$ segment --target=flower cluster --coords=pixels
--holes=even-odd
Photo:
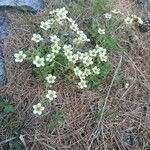
[[[115,15],[121,15],[121,16],[125,14],[120,11],[116,9],[114,9],[109,13],[105,13],[104,16],[107,20],[109,20]]]
[[[125,14],[120,11],[115,9],[114,9],[111,11],[114,15],[115,14],[123,15]]]
[[[108,13],[106,13],[105,12],[104,17],[109,20],[112,18],[112,14]]]
[[[143,22],[141,18],[136,15],[133,15],[129,16],[124,20],[126,24],[128,24],[129,25],[135,23],[133,22],[138,22],[139,24],[143,24]]]
[[[51,41],[49,47],[44,55],[38,51],[38,45],[45,43],[47,37],[34,33],[31,39],[35,44],[36,42],[37,51],[32,57],[32,62],[38,69],[43,68],[49,65],[53,66],[54,62],[56,61],[55,58],[60,54],[66,57],[66,58],[68,62],[68,67],[71,63],[73,66],[73,68],[70,68],[76,77],[76,83],[80,89],[87,88],[88,86],[88,82],[87,78],[91,75],[93,74],[98,75],[100,74],[100,68],[94,63],[96,59],[100,62],[107,61],[106,51],[107,50],[97,45],[94,49],[86,50],[82,52],[78,50],[85,42],[89,42],[90,40],[84,32],[80,30],[77,23],[71,18],[67,17],[68,12],[65,8],[61,8],[49,12],[50,16],[49,20],[43,21],[41,22],[40,27],[43,31],[44,35],[51,35],[47,38]],[[63,23],[65,23],[69,24],[69,29],[68,29],[71,33],[75,35],[73,40],[69,43],[61,44],[61,39],[56,33],[54,29],[59,26],[63,25]],[[56,91],[49,89],[53,83],[55,83],[56,79],[56,76],[51,72],[45,76],[46,87],[47,91],[45,96],[44,97],[50,101],[53,101],[57,96]],[[33,106],[34,111],[32,112],[35,114],[41,115],[44,108],[41,103],[37,103],[39,104]],[[28,56],[22,52],[24,51],[21,51],[13,56],[15,56],[15,61],[17,62],[21,62]],[[105,33],[105,29],[100,29],[99,27],[98,32],[100,35]]]
[[[125,18],[124,20],[125,24],[130,25],[134,23],[134,22],[138,22],[139,24],[143,24],[143,22],[141,18],[136,15],[132,14],[134,15],[131,15]],[[105,13],[104,16],[107,20],[110,20],[111,19],[113,15],[122,15],[122,16],[125,14],[120,11],[116,9],[114,9],[110,12],[112,13]],[[99,31],[97,31],[101,34],[105,34],[104,30],[103,29],[99,29]]]
[[[88,37],[84,32],[80,30],[78,24],[71,18],[67,17],[68,12],[65,8],[61,8],[49,12],[48,19],[41,22],[39,28],[43,31],[38,34],[34,33],[31,39],[35,45],[35,51],[28,56],[21,51],[14,55],[16,62],[21,62],[25,59],[30,60],[37,69],[46,71],[42,75],[45,85],[46,89],[45,95],[41,99],[46,99],[50,102],[57,98],[57,92],[51,89],[52,86],[56,81],[58,77],[55,64],[62,66],[59,72],[64,73],[64,72],[68,75],[70,73],[74,75],[75,79],[75,84],[81,89],[87,88],[89,83],[89,78],[93,76],[99,77],[102,70],[100,66],[108,61],[107,50],[99,45],[101,43],[97,43],[95,47],[90,43],[90,39]],[[35,114],[41,115],[44,109],[41,103],[37,103],[39,104],[33,106],[34,111],[32,112]],[[114,14],[124,15],[119,11],[115,9],[110,13],[105,13],[104,16],[107,20],[110,20]],[[103,37],[103,36],[107,35],[105,28],[97,28],[98,35]],[[136,19],[140,22],[141,20],[137,16],[133,16],[126,19],[125,22],[130,22]],[[62,65],[58,58],[63,56],[63,61],[67,64]],[[66,39],[65,35],[73,35],[71,40]],[[87,49],[86,43],[92,47]],[[63,72],[62,67],[66,71]],[[65,28],[63,31],[63,26]],[[46,47],[42,47],[46,45]]]
[[[48,20],[44,22],[43,20],[41,23],[40,28],[41,28],[46,31],[50,29],[51,25],[50,21]]]

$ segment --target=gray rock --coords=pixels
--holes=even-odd
[[[150,12],[150,0],[137,0],[138,6],[140,9],[147,12],[147,11]]]
[[[5,12],[4,11],[3,9],[1,12],[0,10],[0,41],[4,40],[5,38],[8,34],[8,20]]]
[[[3,86],[6,82],[6,72],[4,59],[2,50],[3,46],[3,42],[8,33],[8,22],[7,17],[4,11],[0,11],[0,86]]]
[[[134,140],[132,135],[126,131],[125,131],[122,136],[122,139],[125,144],[133,146],[131,145],[134,145]]]
[[[6,71],[4,59],[2,51],[2,47],[0,44],[0,87],[4,85],[5,85],[6,81]]]
[[[29,11],[36,12],[42,10],[44,6],[44,4],[43,0],[0,0],[0,7],[18,7],[20,10],[20,8],[25,9]]]

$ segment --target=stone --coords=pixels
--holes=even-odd
[[[2,46],[0,44],[0,87],[6,84],[6,71],[4,59],[2,50]]]
[[[0,10],[0,41],[4,40],[8,34],[8,30],[9,26],[8,28],[9,24],[8,26],[8,20],[5,12],[4,11],[3,9],[1,12]]]
[[[131,145],[134,145],[134,140],[132,135],[126,131],[123,133],[122,139],[125,144],[133,146]]]
[[[6,37],[9,31],[9,25],[7,17],[5,12],[5,8],[8,7],[13,7],[29,11],[34,12],[36,12],[42,10],[44,6],[44,1],[42,0],[0,0],[0,86],[3,86],[6,82],[6,72],[5,63],[3,55],[3,46],[4,40]]]
[[[138,6],[141,10],[146,12],[150,12],[150,0],[137,0]]]
[[[32,12],[36,12],[42,10],[44,6],[44,1],[42,0],[0,0],[0,7],[16,7],[20,9],[21,9],[21,8]]]
[[[3,44],[4,40],[8,34],[8,20],[6,15],[4,11],[2,11],[4,10],[0,11],[0,86],[3,86],[6,82],[6,72],[5,63],[3,55],[3,50],[2,52],[3,47]]]

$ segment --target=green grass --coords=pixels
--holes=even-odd
[[[109,2],[109,0],[91,0],[92,5],[93,9],[93,13],[96,14],[94,13],[99,13],[100,11],[104,11],[106,9],[107,5]]]
[[[63,114],[58,110],[56,109],[52,112],[51,119],[48,124],[49,133],[50,132],[51,132],[56,128],[59,123],[63,123],[64,121],[64,119]]]

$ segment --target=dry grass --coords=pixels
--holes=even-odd
[[[58,91],[58,99],[52,104],[49,103],[45,104],[46,110],[42,116],[36,118],[32,113],[32,105],[36,103],[40,98],[40,95],[44,93],[44,87],[42,83],[36,81],[36,79],[33,75],[31,64],[25,62],[20,65],[14,63],[14,59],[13,57],[14,53],[22,49],[26,50],[32,47],[30,40],[32,33],[34,30],[31,23],[38,22],[42,19],[46,11],[44,11],[34,16],[32,15],[25,16],[21,13],[13,12],[8,13],[10,24],[10,31],[5,43],[5,48],[4,53],[7,69],[8,83],[0,89],[0,94],[12,97],[12,101],[16,108],[16,113],[12,116],[8,115],[4,116],[5,119],[0,118],[0,124],[5,125],[5,123],[11,126],[7,128],[0,127],[0,142],[13,137],[17,127],[25,120],[26,121],[26,125],[22,132],[25,137],[26,149],[31,150],[87,150],[87,149],[94,150],[146,150],[150,141],[150,126],[149,128],[150,120],[150,82],[149,84],[150,77],[149,58],[150,54],[149,49],[150,48],[149,41],[149,33],[145,34],[140,34],[136,28],[131,30],[133,37],[137,37],[132,42],[128,40],[129,34],[127,33],[120,40],[121,45],[126,46],[128,50],[123,56],[123,59],[120,59],[120,53],[115,53],[110,57],[115,65],[114,70],[110,76],[104,79],[97,90],[87,91],[89,90],[80,91],[71,87],[63,80],[57,82],[52,88]],[[47,126],[51,118],[51,113],[54,108],[58,108],[64,115],[64,122],[58,124],[56,128],[50,133]],[[131,146],[126,144],[123,140],[123,136],[126,132],[131,135],[133,139],[133,145]],[[118,72],[123,78],[121,82],[119,82],[112,80]],[[128,82],[130,86],[126,90],[124,87],[124,82]],[[102,110],[104,110],[108,113],[104,113],[103,118],[99,119]],[[125,1],[126,8],[131,7],[130,3],[126,3],[127,1]],[[122,4],[120,0],[119,6]],[[104,103],[106,104],[104,108]]]

